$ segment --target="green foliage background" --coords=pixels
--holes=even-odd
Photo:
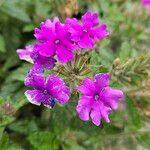
[[[25,149],[42,150],[123,150],[150,149],[150,109],[149,105],[150,93],[150,21],[150,16],[141,5],[140,0],[73,0],[70,2],[63,0],[0,0],[0,150],[23,150]],[[52,110],[50,110],[44,107],[40,107],[29,104],[24,95],[25,88],[23,84],[23,80],[31,65],[20,61],[16,54],[16,49],[24,47],[27,44],[34,42],[33,31],[35,27],[39,26],[40,22],[58,15],[63,21],[66,16],[75,16],[79,18],[88,9],[99,12],[102,22],[107,22],[110,33],[110,37],[97,45],[96,51],[92,53],[92,58],[91,63],[98,65],[94,69],[95,73],[109,71],[112,75],[112,86],[121,88],[126,94],[124,102],[120,104],[119,110],[115,111],[111,116],[111,124],[102,123],[101,127],[96,127],[90,122],[85,123],[78,119],[75,111],[75,107],[77,103],[78,97],[73,95],[68,105],[63,107],[59,106]]]

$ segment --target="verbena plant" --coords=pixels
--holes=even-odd
[[[149,90],[150,82],[149,78],[150,66],[149,39],[150,41],[149,20],[149,8],[148,1],[129,1],[117,0],[105,1],[101,0],[93,1],[92,0],[82,1],[42,0],[44,1],[34,0],[33,1],[27,0],[8,0],[4,1],[0,1],[0,14],[1,19],[0,24],[0,96],[0,149],[41,149],[45,150],[50,149],[74,149],[79,150],[90,149],[137,149],[138,147],[149,150],[149,99],[150,95]],[[16,50],[25,46],[28,46],[24,49],[17,50],[19,57],[31,62],[32,64],[19,61]],[[31,105],[28,100],[35,104],[42,106]],[[59,17],[61,21],[57,19],[53,20],[55,16]],[[47,18],[51,18],[43,23],[39,26],[40,22],[44,22]],[[35,38],[33,36],[33,31],[36,27],[34,34]],[[24,87],[24,78],[25,84],[28,88]],[[26,93],[27,98],[23,95]]]

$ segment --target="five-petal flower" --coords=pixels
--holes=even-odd
[[[69,87],[65,85],[65,83],[61,78],[54,74],[50,75],[45,79],[43,74],[37,74],[32,71],[30,72],[29,72],[25,80],[25,85],[34,89],[32,90],[27,90],[25,93],[26,96],[29,101],[34,104],[39,105],[43,104],[45,106],[49,108],[53,108],[55,103],[57,102],[63,105],[69,101],[70,95],[70,91]]]
[[[94,80],[88,78],[84,79],[84,80],[81,85],[77,87],[77,90],[83,94],[84,95],[80,97],[78,104],[76,108],[77,112],[79,115],[80,119],[84,121],[88,121],[89,119],[90,116],[91,118],[93,123],[98,126],[100,125],[102,119],[106,121],[107,122],[109,122],[109,118],[108,116],[110,112],[114,109],[117,109],[118,105],[118,101],[122,99],[123,97],[123,92],[120,90],[110,88],[109,85],[110,75],[108,74],[99,74],[95,76]]]
[[[38,41],[36,45],[36,49],[38,50],[40,54],[47,57],[51,56],[56,55],[58,59],[61,63],[66,63],[70,61],[74,58],[73,51],[75,47],[75,45],[73,41],[72,42],[70,38],[70,34],[67,29],[67,28],[64,24],[60,23],[61,22],[57,19],[53,19],[55,20],[52,22],[50,20],[46,20],[46,21],[42,23],[39,29],[37,27],[35,30],[35,34],[34,34],[37,40]]]

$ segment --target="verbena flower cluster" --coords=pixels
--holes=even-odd
[[[106,24],[100,23],[98,13],[88,12],[81,17],[81,22],[74,18],[67,18],[63,24],[56,16],[52,21],[48,19],[44,22],[41,23],[40,27],[35,29],[34,34],[36,40],[36,44],[26,46],[25,49],[18,49],[17,53],[20,59],[25,60],[33,64],[32,68],[27,75],[25,79],[25,86],[32,88],[24,92],[28,100],[32,103],[38,105],[44,104],[43,105],[49,108],[53,108],[56,103],[63,105],[69,101],[72,91],[69,84],[68,85],[57,75],[60,73],[55,74],[51,74],[45,77],[44,72],[46,70],[51,70],[58,64],[65,65],[75,60],[75,54],[83,51],[83,49],[88,49],[93,50],[97,42],[106,38],[109,34]],[[90,78],[85,78],[79,86],[77,85],[73,88],[77,91],[83,94],[79,99],[76,109],[80,119],[87,122],[90,118],[95,125],[99,126],[102,120],[109,122],[109,115],[112,111],[118,107],[118,103],[123,97],[123,93],[121,90],[113,89],[109,87],[110,75],[106,73],[95,75],[94,79]]]

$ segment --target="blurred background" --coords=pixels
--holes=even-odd
[[[0,0],[0,150],[68,150],[150,150],[150,144],[150,77],[147,75],[150,71],[150,14],[141,3],[141,0]],[[60,17],[62,21],[67,17],[75,17],[79,19],[88,9],[99,13],[101,21],[107,23],[110,34],[109,38],[98,44],[96,51],[92,53],[92,58],[91,63],[101,66],[95,69],[95,72],[103,72],[112,71],[114,77],[119,76],[117,82],[111,82],[116,87],[122,87],[126,94],[125,101],[121,103],[118,110],[111,114],[111,124],[102,123],[98,128],[90,122],[83,123],[77,116],[74,108],[77,103],[78,97],[73,95],[70,103],[64,107],[58,106],[52,110],[50,110],[42,106],[38,107],[30,104],[24,96],[25,87],[23,81],[31,65],[25,62],[21,62],[16,54],[16,50],[34,42],[33,29],[39,26],[41,22],[48,18],[52,19],[55,16]],[[133,62],[138,63],[138,67],[134,65],[134,74],[127,71],[124,65],[130,59],[131,59],[127,66],[131,69]],[[118,68],[114,68],[119,64],[124,69],[121,73],[117,74]],[[145,69],[146,73],[142,70]],[[136,58],[135,60],[131,58]]]

